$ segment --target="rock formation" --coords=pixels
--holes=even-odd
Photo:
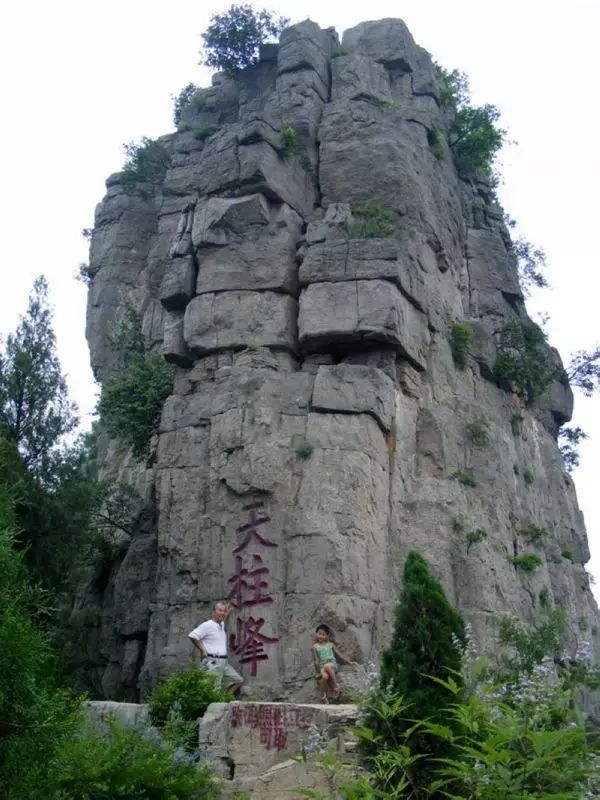
[[[81,605],[98,613],[89,646],[96,682],[107,697],[134,698],[192,657],[186,633],[208,614],[211,600],[228,596],[234,603],[230,647],[256,698],[315,700],[309,652],[314,625],[325,620],[335,629],[340,647],[364,665],[376,661],[389,633],[405,554],[419,549],[482,641],[488,641],[497,616],[511,613],[531,622],[543,604],[566,609],[572,642],[590,635],[597,654],[597,612],[584,566],[589,556],[583,519],[556,444],[557,429],[571,417],[572,395],[565,379],[558,378],[530,407],[494,379],[498,332],[511,316],[527,319],[503,213],[487,180],[459,176],[447,140],[448,123],[433,62],[399,19],[362,23],[344,34],[341,50],[335,33],[307,21],[284,30],[279,45],[263,47],[260,62],[233,77],[215,75],[211,88],[199,90],[185,110],[177,132],[159,139],[170,160],[163,179],[148,193],[128,194],[119,174],[109,177],[93,230],[87,334],[94,371],[100,382],[119,368],[111,337],[129,303],[143,315],[144,340],[177,367],[173,390],[164,407],[150,466],[134,459],[117,441],[103,440],[102,454],[105,476],[134,485],[145,500],[145,510],[106,577],[91,581]],[[477,334],[464,370],[454,364],[448,337],[455,322],[467,323]],[[360,229],[365,207],[386,212],[383,234],[364,239]],[[543,563],[530,573],[516,567],[513,558],[526,552],[536,552]],[[532,523],[549,532],[543,547],[533,548],[523,532]],[[473,441],[472,424],[485,427],[487,443]],[[465,531],[485,530],[483,540],[469,543]],[[464,474],[474,477],[476,486],[462,484]]]

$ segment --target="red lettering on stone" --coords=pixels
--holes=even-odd
[[[258,662],[269,658],[264,651],[264,645],[277,643],[280,639],[267,636],[259,631],[266,621],[262,618],[258,619],[251,617],[246,620],[236,619],[236,633],[230,635],[231,650],[240,656],[240,663],[249,663],[251,667],[250,676],[256,676]]]
[[[262,589],[268,589],[268,581],[262,579],[271,571],[263,563],[260,555],[253,554],[252,559],[252,570],[243,567],[242,557],[236,557],[236,572],[229,578],[228,583],[232,585],[228,598],[234,607],[238,609],[247,606],[261,605],[273,603],[273,599],[270,595],[262,594]]]

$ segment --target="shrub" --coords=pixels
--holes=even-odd
[[[453,532],[459,534],[464,533],[466,529],[466,525],[464,519],[461,517],[455,517],[452,521],[452,528]]]
[[[515,556],[512,560],[513,566],[526,572],[531,572],[533,571],[542,564],[541,558],[536,554],[527,553],[529,554],[523,554],[519,556]]]
[[[199,141],[203,141],[207,139],[219,130],[219,125],[201,125],[193,128],[193,135],[195,139]]]
[[[162,144],[158,141],[143,137],[138,144],[131,142],[124,145],[127,160],[120,174],[120,183],[126,193],[147,198],[153,195],[155,185],[163,180],[170,163],[168,155]]]
[[[306,441],[303,441],[298,444],[295,449],[295,453],[296,457],[302,460],[306,460],[310,458],[314,450],[314,446],[310,443]]]
[[[546,256],[543,250],[537,248],[530,242],[525,239],[522,236],[512,243],[512,249],[517,261],[518,275],[521,288],[525,294],[529,294],[532,286],[539,288],[544,288],[548,287],[548,283],[544,276],[542,271],[546,266]]]
[[[332,59],[343,56],[349,54],[349,51],[340,44],[336,44],[333,48],[331,52],[331,57]]]
[[[221,794],[218,783],[207,765],[197,765],[182,752],[163,740],[150,730],[143,731],[133,727],[127,727],[114,719],[107,721],[105,732],[88,726],[78,735],[64,742],[50,767],[48,798],[80,798],[84,800],[113,800],[117,798],[134,798],[159,800],[170,798],[181,800],[216,800]]]
[[[442,108],[454,110],[468,102],[470,93],[468,76],[463,72],[456,70],[448,71],[436,63],[435,68],[440,90],[440,103]]]
[[[480,107],[464,106],[457,111],[450,126],[450,146],[454,154],[457,169],[462,172],[471,175],[481,171],[491,176],[493,160],[504,143],[506,131],[497,127],[497,122],[500,116],[500,111],[493,105],[487,104]]]
[[[562,557],[568,560],[573,561],[573,554],[571,550],[567,548],[566,548],[561,551],[561,553]]]
[[[79,281],[83,283],[87,286],[91,285],[94,275],[95,274],[87,263],[81,262],[78,267],[76,278]]]
[[[566,471],[570,472],[579,465],[580,459],[578,449],[580,442],[586,439],[587,435],[580,426],[574,428],[562,427],[558,436],[560,453],[563,459],[564,466]]]
[[[503,326],[499,333],[498,344],[498,355],[493,368],[494,375],[499,382],[513,386],[522,393],[527,404],[531,404],[535,399],[541,395],[553,379],[556,369],[550,358],[545,334],[538,325],[529,321],[523,322],[513,316]]]
[[[531,469],[527,468],[523,471],[523,478],[524,480],[527,485],[531,485],[534,483],[535,479],[535,474]]]
[[[164,727],[168,721],[170,713],[174,711],[185,721],[194,722],[203,716],[208,706],[214,702],[227,702],[232,699],[232,695],[221,688],[221,682],[218,674],[203,668],[195,668],[174,673],[154,688],[148,699],[150,718],[153,724],[159,727]]]
[[[470,487],[477,487],[477,481],[471,473],[466,472],[462,470],[457,470],[451,477],[456,480],[462,485]]]
[[[542,546],[548,534],[546,529],[534,523],[532,523],[521,529],[520,534],[531,544],[537,547]]]
[[[361,239],[387,237],[393,236],[396,230],[394,214],[390,211],[372,202],[367,202],[355,208],[352,213],[352,222],[345,221],[342,226],[350,238]]]
[[[281,150],[284,158],[290,157],[298,153],[301,149],[296,130],[290,123],[284,123],[282,127],[281,142]]]
[[[178,95],[172,97],[174,103],[173,114],[173,122],[176,127],[179,125],[183,111],[190,105],[193,97],[199,88],[196,84],[190,82],[182,89]]]
[[[120,354],[123,366],[122,372],[104,381],[98,409],[109,433],[132,447],[133,454],[138,458],[148,456],[151,438],[156,431],[164,402],[171,392],[174,373],[173,367],[167,364],[161,356],[146,352],[139,315],[128,307],[125,311],[120,331],[113,339],[113,345]]]
[[[438,129],[434,127],[427,130],[427,136],[428,144],[437,160],[443,160],[445,154],[442,137]]]
[[[210,67],[231,74],[258,62],[259,46],[270,38],[279,36],[282,31],[289,23],[289,19],[277,17],[265,10],[256,11],[249,5],[232,5],[226,13],[213,15],[209,27],[202,35],[205,59],[203,63]]]
[[[467,549],[467,553],[471,546],[475,544],[481,543],[487,536],[487,532],[480,528],[474,530],[466,532]]]
[[[470,441],[478,447],[486,447],[489,443],[489,434],[487,424],[481,421],[470,423],[467,426],[467,431]]]
[[[470,346],[475,336],[474,331],[467,324],[455,322],[452,328],[450,338],[450,343],[453,360],[457,367],[464,369],[466,365],[466,358],[470,351]]]

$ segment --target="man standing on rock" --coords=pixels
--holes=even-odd
[[[188,635],[196,649],[200,652],[203,666],[212,671],[217,671],[220,675],[223,687],[237,694],[243,682],[242,676],[229,664],[227,654],[227,635],[225,629],[225,623],[230,611],[228,604],[218,601],[213,604],[211,618],[198,626]]]

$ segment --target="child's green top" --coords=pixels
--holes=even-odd
[[[337,662],[333,650],[332,642],[327,642],[323,644],[314,643],[314,648],[317,654],[319,661],[319,666],[322,667],[327,663],[331,663],[337,669]]]

